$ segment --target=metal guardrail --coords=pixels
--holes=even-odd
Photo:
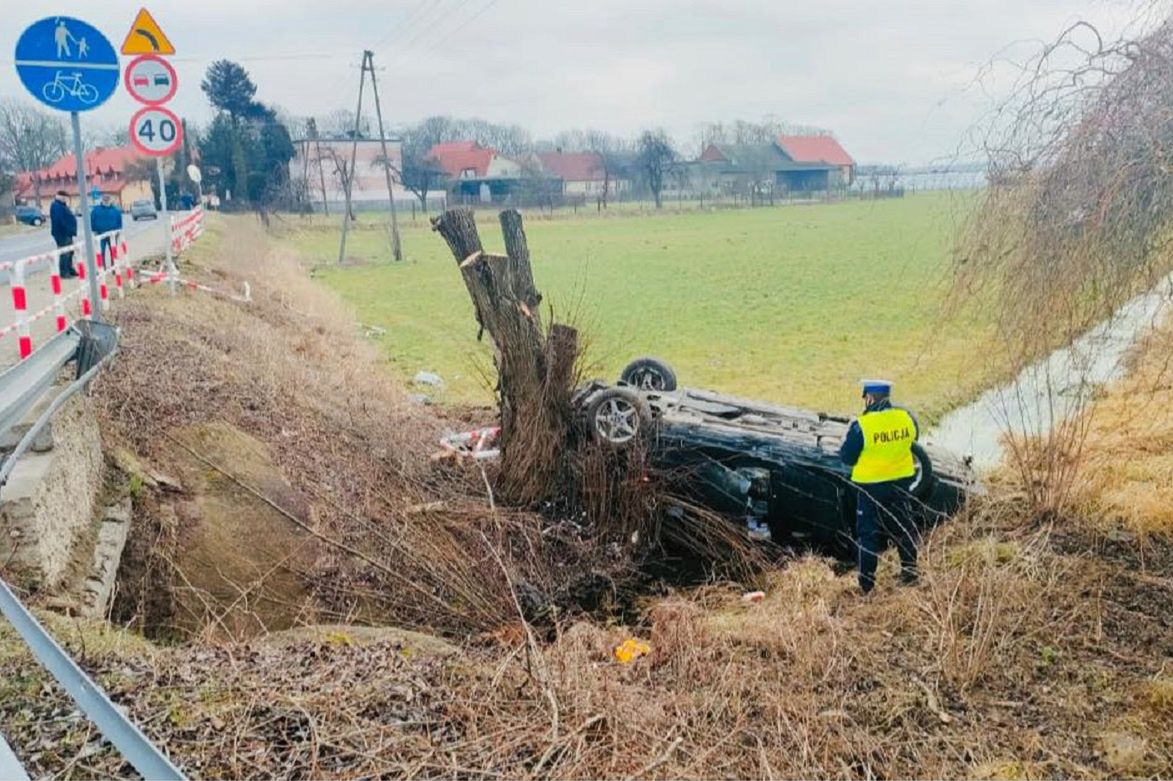
[[[19,457],[30,447],[38,433],[70,398],[84,389],[117,351],[117,328],[90,321],[79,321],[25,361],[0,375],[0,424],[13,426],[44,394],[66,365],[72,361],[77,362],[77,378],[60,392],[40,415],[0,467],[0,492]],[[37,660],[49,671],[82,711],[143,777],[149,779],[184,779],[182,772],[113,704],[97,684],[77,665],[19,600],[4,580],[0,577],[0,612],[23,639]],[[0,736],[0,779],[27,777],[7,743]]]
[[[39,662],[49,671],[80,708],[135,769],[146,779],[183,780],[184,775],[109,699],[101,689],[72,659],[55,641],[20,602],[4,581],[0,578],[0,611],[22,637]]]
[[[76,328],[71,328],[54,336],[25,360],[0,373],[0,433],[7,432],[20,421],[55,382],[64,366],[74,359],[82,340],[81,332]]]
[[[59,333],[35,351],[22,349],[22,360],[0,374],[0,432],[6,433],[23,420],[52,387],[70,361],[77,364],[76,379],[53,399],[0,465],[0,492],[16,464],[51,418],[74,395],[84,389],[117,350],[118,332],[114,327],[82,318],[66,326],[61,310],[62,298],[59,282],[54,281],[54,305],[28,318],[22,272],[25,264],[38,260],[40,256],[0,265],[17,272],[13,283],[18,323],[1,331],[18,330],[25,339],[28,322],[57,308]],[[100,732],[145,779],[184,780],[184,774],[114,705],[96,683],[69,656],[20,601],[6,582],[0,577],[0,614],[9,621],[37,659],[53,676]],[[176,243],[180,251],[190,245],[203,231],[204,216],[201,209],[177,223],[173,222],[165,241]],[[17,756],[0,733],[0,779],[24,781],[28,777]],[[134,270],[123,242],[120,248],[122,262],[111,267],[120,294],[122,290],[121,265],[131,279]],[[102,269],[102,302],[106,300],[105,273]],[[83,306],[84,313],[89,314],[89,306]]]
[[[2,734],[0,734],[0,778],[9,779],[13,781],[28,781],[29,777],[20,762],[11,749],[5,740]]]

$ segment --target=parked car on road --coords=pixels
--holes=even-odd
[[[46,219],[44,213],[38,208],[34,206],[23,205],[15,207],[14,214],[16,220],[24,224],[35,226],[43,225]]]
[[[133,221],[137,221],[143,219],[157,219],[157,212],[153,201],[148,199],[132,201],[130,212]]]
[[[811,544],[844,556],[852,556],[857,492],[850,480],[851,468],[841,462],[837,453],[850,425],[850,419],[687,388],[678,389],[675,372],[665,363],[652,358],[642,358],[628,365],[616,386],[596,380],[578,389],[574,398],[581,429],[595,441],[620,451],[641,442],[650,465],[681,493],[745,526],[751,538],[787,544]],[[917,443],[913,448],[918,470],[910,491],[917,500],[917,523],[926,527],[957,511],[976,484],[969,462],[943,449]]]

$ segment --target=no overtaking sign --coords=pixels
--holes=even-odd
[[[176,70],[167,61],[157,55],[146,55],[135,58],[124,70],[124,84],[129,94],[138,102],[148,105],[157,105],[169,101],[174,95],[178,87]]]

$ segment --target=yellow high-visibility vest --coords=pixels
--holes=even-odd
[[[915,476],[915,464],[911,448],[916,439],[916,425],[910,413],[903,409],[892,408],[866,413],[858,418],[864,441],[863,448],[853,469],[851,478],[853,482],[865,484],[886,482]]]

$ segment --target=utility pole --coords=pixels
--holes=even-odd
[[[322,163],[322,156],[320,142],[320,137],[317,129],[316,120],[311,117],[308,122],[307,131],[310,136],[314,140],[315,146],[315,161],[319,170],[320,185],[322,197],[323,213],[328,216],[328,198],[324,170]]]
[[[349,174],[344,171],[343,182],[345,200],[339,256],[339,265],[343,264],[345,257],[345,250],[351,210],[351,199],[355,175],[355,168],[357,149],[362,112],[362,105],[365,82],[367,59],[364,51],[363,65],[360,74],[360,79],[354,129],[352,135],[352,145]]]
[[[388,153],[375,70],[373,63],[373,52],[367,49],[364,53],[363,68],[369,68],[371,76],[373,95],[375,103],[379,134],[389,200],[392,236],[392,248],[394,260],[402,262],[402,255],[400,237],[398,228],[396,208],[392,184],[391,163]]]

